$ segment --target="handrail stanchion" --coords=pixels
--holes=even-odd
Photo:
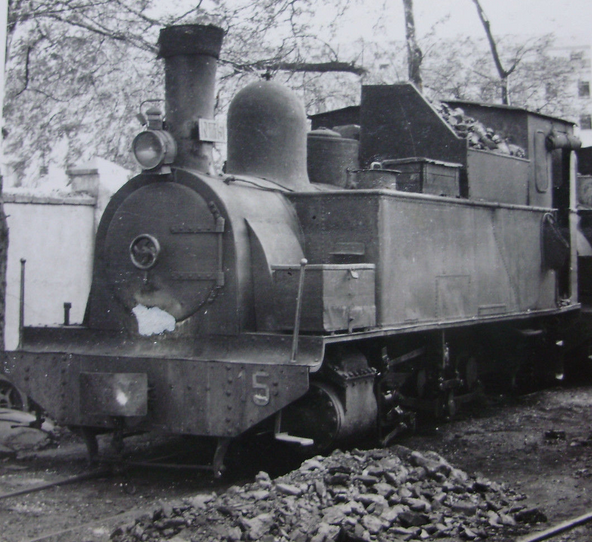
[[[18,347],[20,350],[23,346],[24,333],[25,301],[25,269],[26,259],[22,258],[20,260],[21,265],[20,282],[19,312],[19,340]]]
[[[300,262],[300,270],[298,290],[296,302],[296,308],[294,328],[291,356],[290,361],[295,363],[297,354],[301,315],[305,272],[305,268],[308,263],[307,259],[303,258]]]

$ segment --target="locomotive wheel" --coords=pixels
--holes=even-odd
[[[511,389],[517,394],[534,392],[542,387],[546,379],[546,375],[545,372],[531,356],[521,362],[518,362],[515,370],[511,376]]]
[[[435,402],[434,413],[436,419],[453,419],[457,412],[457,404],[453,389],[448,391],[444,392],[438,396]]]
[[[27,411],[28,409],[28,397],[23,393],[7,379],[1,376],[0,377],[0,408],[5,408],[9,409]]]
[[[343,405],[335,390],[328,384],[313,381],[306,395],[282,412],[282,430],[299,437],[310,438],[315,442],[312,446],[305,448],[306,452],[319,453],[331,449],[339,434],[345,414]]]
[[[417,397],[421,399],[425,396],[427,383],[427,371],[424,369],[422,369],[417,372],[416,381],[416,385]]]
[[[457,411],[457,405],[454,393],[451,389],[447,394],[445,400],[445,408],[446,416],[451,419],[456,415]]]
[[[97,432],[91,428],[84,427],[81,429],[81,433],[85,442],[86,447],[87,451],[87,460],[88,464],[92,466],[96,464],[98,460],[99,449],[97,437]]]
[[[479,379],[478,368],[477,363],[474,357],[470,357],[466,362],[464,369],[464,376],[466,387],[468,391],[473,391],[479,384]]]

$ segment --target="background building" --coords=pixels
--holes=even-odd
[[[578,123],[579,133],[583,147],[592,146],[592,100],[591,93],[592,71],[592,45],[561,45],[553,48],[552,52],[558,56],[565,58],[573,66],[574,72],[573,82],[569,91],[573,98],[573,106],[576,118],[571,119]]]

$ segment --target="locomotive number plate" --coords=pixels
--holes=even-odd
[[[252,401],[258,406],[265,406],[269,404],[270,400],[270,389],[267,381],[270,375],[265,371],[258,371],[253,373],[252,378],[252,384],[253,392]]]

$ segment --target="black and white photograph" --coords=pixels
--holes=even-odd
[[[0,418],[0,542],[540,542],[590,542],[592,536],[592,3],[581,0],[0,0]]]

